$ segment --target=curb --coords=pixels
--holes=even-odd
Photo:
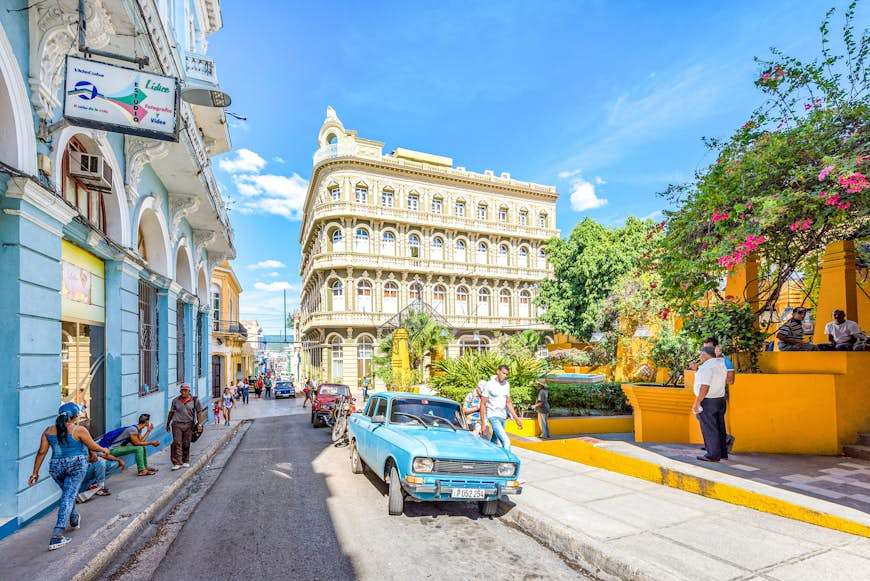
[[[729,503],[847,533],[870,538],[870,520],[857,510],[760,483],[665,459],[664,465],[617,451],[619,443],[601,441],[593,438],[541,442],[513,439],[517,447],[611,471]],[[658,455],[644,451],[652,460]],[[804,506],[801,501],[814,507]]]
[[[77,574],[72,577],[71,581],[89,581],[96,579],[133,537],[141,533],[157,513],[164,508],[171,499],[183,488],[185,484],[195,476],[239,430],[243,424],[247,424],[250,420],[243,420],[238,422],[227,431],[202,454],[189,469],[174,482],[144,510],[127,524],[104,549],[94,556]],[[112,520],[102,528],[110,527],[116,521]]]
[[[630,554],[612,546],[607,546],[574,530],[567,534],[564,525],[556,523],[502,497],[499,501],[499,506],[503,513],[499,519],[515,526],[528,535],[567,560],[573,565],[597,579],[610,580],[652,581],[662,578],[653,571],[646,570],[643,562]]]

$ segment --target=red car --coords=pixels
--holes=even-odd
[[[350,387],[343,384],[323,383],[318,386],[312,400],[311,422],[312,426],[317,427],[320,423],[327,425],[330,414],[334,408],[337,400],[341,397],[351,397]]]

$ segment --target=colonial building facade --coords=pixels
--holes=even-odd
[[[180,103],[177,142],[161,141],[81,127],[62,117],[66,55],[84,57],[78,50],[78,2],[69,0],[42,3],[8,0],[0,12],[0,295],[0,360],[3,364],[0,391],[0,538],[51,507],[60,495],[44,464],[37,486],[27,485],[43,428],[54,422],[60,403],[74,400],[83,409],[82,420],[95,437],[115,427],[133,424],[140,413],[150,412],[163,442],[162,420],[181,383],[190,383],[197,394],[209,394],[209,283],[214,266],[235,255],[232,230],[208,159],[231,148],[222,109]],[[206,54],[206,37],[222,27],[219,0],[89,0],[85,3],[86,41],[88,49],[149,59],[143,70],[179,79],[180,87],[219,88],[213,62]],[[129,65],[111,58],[95,58],[108,64]]]
[[[466,348],[487,348],[497,332],[508,333],[527,329],[550,330],[537,319],[540,307],[535,305],[536,286],[552,272],[544,252],[544,242],[556,235],[555,206],[558,195],[554,187],[513,180],[509,174],[476,173],[454,166],[450,158],[401,149],[384,155],[383,143],[361,138],[354,131],[346,130],[333,109],[329,108],[320,132],[300,230],[302,291],[298,333],[303,349],[303,376],[310,372],[321,380],[342,381],[353,386],[372,374],[372,358],[379,339],[378,328],[413,302],[428,307],[451,326],[456,341],[448,347],[447,356],[457,356]]]
[[[211,327],[211,363],[212,397],[216,398],[220,397],[223,389],[236,384],[239,379],[246,378],[255,373],[254,351],[250,343],[252,332],[239,318],[240,298],[242,287],[231,266],[227,261],[214,268],[211,284],[211,306],[212,310]]]

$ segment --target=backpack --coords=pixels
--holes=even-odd
[[[130,426],[124,426],[116,428],[106,433],[99,439],[98,443],[101,447],[108,448],[122,444],[123,443],[114,441],[126,430],[131,427],[138,427],[135,425]]]

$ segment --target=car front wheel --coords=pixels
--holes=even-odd
[[[351,445],[351,469],[352,473],[356,474],[360,474],[364,473],[364,466],[357,449],[355,440]]]
[[[394,516],[398,516],[403,514],[404,502],[404,497],[398,472],[395,466],[391,467],[388,498],[388,514]]]

